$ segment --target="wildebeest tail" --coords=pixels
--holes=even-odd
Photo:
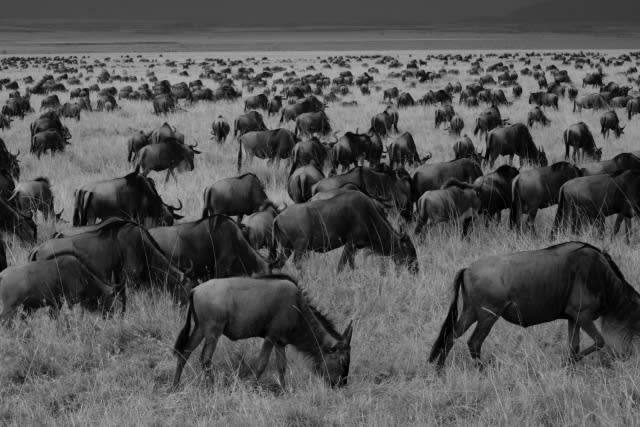
[[[72,223],[73,226],[79,226],[82,220],[83,215],[84,205],[83,201],[85,192],[81,189],[77,189],[75,193],[75,200],[73,216]]]
[[[464,280],[464,273],[467,269],[463,269],[458,271],[454,279],[453,285],[454,291],[454,296],[450,306],[448,314],[444,321],[438,337],[434,343],[429,358],[429,362],[432,363],[439,358],[442,352],[445,351],[448,342],[452,339],[456,322],[458,318],[458,304],[459,292]]]
[[[510,227],[515,226],[518,222],[522,214],[522,204],[519,186],[519,176],[516,176],[512,182],[512,205],[510,211]]]
[[[576,101],[574,98],[573,103],[573,111],[575,114],[576,110]]]
[[[211,199],[211,192],[210,188],[206,188],[204,192],[203,199],[203,209],[202,218],[204,218],[208,217],[211,211],[209,204],[209,200]]]
[[[176,340],[173,351],[175,356],[181,357],[188,342],[190,336],[191,328],[191,317],[193,317],[194,323],[194,327],[197,327],[197,319],[194,308],[193,299],[194,292],[192,290],[189,296],[189,307],[185,323]]]
[[[551,238],[554,238],[557,232],[559,227],[565,222],[565,214],[564,210],[566,209],[566,200],[565,195],[563,189],[564,185],[559,191],[558,204],[551,232]]]
[[[242,161],[242,138],[241,136],[238,140],[239,145],[237,161],[237,169],[239,173],[241,171]]]
[[[474,131],[474,136],[478,136],[477,135],[480,129],[479,123],[479,119],[476,119],[476,125]]]

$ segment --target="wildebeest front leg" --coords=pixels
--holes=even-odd
[[[595,351],[601,350],[605,345],[605,340],[597,329],[593,321],[593,317],[592,313],[586,313],[584,312],[579,314],[577,321],[578,325],[591,337],[594,342],[594,344],[578,353],[575,360],[579,360]]]
[[[570,353],[569,358],[570,363],[574,363],[578,358],[580,343],[580,328],[577,322],[574,319],[570,318],[568,320],[568,340]]]
[[[286,367],[286,355],[284,346],[276,345],[275,351],[276,355],[276,364],[279,376],[280,385],[284,391],[286,385],[285,381]]]
[[[255,372],[256,380],[260,378],[266,368],[274,345],[273,344],[270,339],[266,338],[265,339],[259,356],[258,365]]]

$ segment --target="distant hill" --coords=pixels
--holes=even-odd
[[[640,0],[543,0],[543,1],[521,7],[513,11],[509,15],[510,20],[538,25],[548,23],[599,23],[597,22],[633,24],[640,30]],[[598,27],[594,27],[594,31],[600,31]]]

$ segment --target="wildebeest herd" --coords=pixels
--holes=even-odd
[[[474,230],[500,225],[505,210],[510,234],[537,234],[537,211],[557,205],[549,239],[593,229],[603,239],[606,218],[615,214],[614,236],[625,222],[625,242],[631,245],[633,217],[640,213],[640,151],[618,152],[615,142],[638,126],[633,117],[640,112],[637,69],[640,53],[533,53],[423,55],[421,59],[379,55],[318,57],[304,71],[284,60],[274,65],[267,58],[176,60],[125,55],[98,60],[85,57],[3,57],[2,72],[22,75],[22,79],[0,79],[5,98],[0,117],[2,132],[23,121],[30,154],[14,150],[19,141],[0,140],[0,229],[32,246],[26,263],[8,266],[3,243],[0,276],[1,320],[9,325],[17,314],[50,305],[56,315],[65,301],[112,316],[116,306],[125,314],[129,288],[166,289],[184,309],[186,320],[173,347],[178,360],[173,386],[177,387],[188,356],[204,341],[201,360],[204,372],[213,376],[211,359],[221,334],[232,340],[264,337],[255,375],[260,378],[274,349],[280,382],[284,385],[286,366],[285,347],[289,344],[311,359],[314,371],[334,386],[346,385],[350,367],[353,323],[341,332],[314,304],[302,286],[308,254],[343,248],[336,270],[356,269],[355,254],[375,255],[381,274],[387,274],[388,258],[395,264],[396,272],[420,273],[419,244],[433,229],[450,229],[465,241],[475,238]],[[479,361],[481,346],[498,317],[525,327],[560,319],[568,320],[572,361],[605,347],[614,331],[629,338],[639,330],[640,297],[608,253],[586,242],[569,241],[541,249],[487,257],[455,273],[452,304],[428,358],[442,367],[455,338],[477,323],[468,345],[473,359]],[[71,133],[75,122],[126,112],[132,105],[143,105],[162,122],[153,129],[129,128],[119,142],[126,175],[75,183],[71,226],[65,226],[62,210],[54,211],[53,185],[46,176],[20,182],[22,160],[28,156],[66,161],[83,139]],[[166,172],[164,185],[179,184],[177,172],[191,173],[205,154],[231,161],[229,150],[237,151],[236,174],[182,192],[202,194],[199,218],[184,219],[182,200],[175,207],[164,200],[150,173]],[[413,136],[403,115],[418,110],[432,133],[447,135],[446,161],[434,161],[440,148]],[[358,111],[365,107],[349,97],[357,90],[374,110],[352,127],[337,129],[333,109]],[[210,121],[198,125],[212,137],[208,145],[202,144],[175,118],[205,107]],[[561,110],[572,119],[554,141],[536,139],[536,132],[550,125]],[[289,195],[279,202],[268,194],[276,190],[257,175],[255,158],[266,160],[267,172],[286,179],[272,182]],[[199,69],[198,79],[174,84],[155,75],[163,66],[182,78]],[[585,110],[599,111],[600,139],[581,117]],[[114,70],[134,63],[146,71],[142,74],[116,74]],[[594,344],[580,351],[580,329],[592,337]],[[57,231],[43,239],[38,227],[52,223]],[[527,116],[513,117],[514,105],[530,106]],[[238,116],[220,114],[235,105]],[[41,97],[38,114],[30,103]],[[535,87],[525,98],[522,87]],[[603,151],[620,153],[603,159]],[[602,318],[600,330],[593,322]],[[512,164],[517,155],[520,169]]]

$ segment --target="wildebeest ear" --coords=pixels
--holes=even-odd
[[[347,344],[350,344],[352,336],[353,328],[353,320],[351,320],[349,324],[343,333],[343,337]]]

